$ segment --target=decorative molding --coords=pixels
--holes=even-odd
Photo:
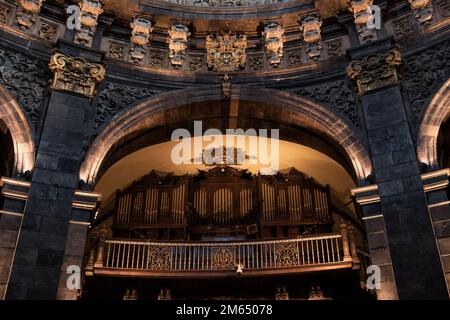
[[[171,26],[168,32],[169,34],[169,58],[172,66],[178,67],[182,66],[186,58],[186,52],[188,45],[188,39],[191,34],[188,27],[182,24],[175,24]]]
[[[42,22],[40,28],[39,33],[39,37],[45,40],[50,41],[54,40],[56,36],[57,32],[57,27],[54,25],[44,22]]]
[[[231,79],[232,79],[228,74],[224,74],[224,75],[222,78],[222,94],[224,98],[230,98],[231,96]]]
[[[379,192],[378,185],[370,185],[368,186],[356,188],[351,189],[351,194],[355,196],[355,200],[360,206],[371,204],[378,203],[382,200],[381,199],[378,192]],[[366,219],[370,219],[368,218],[366,217]]]
[[[418,127],[420,120],[425,112],[431,98],[436,92],[450,77],[450,39],[441,43],[431,47],[415,55],[407,56],[402,71],[404,89],[407,95],[413,119]]]
[[[303,62],[303,57],[302,50],[300,47],[298,50],[294,51],[288,53],[288,63],[289,67],[291,67],[300,66]]]
[[[132,29],[131,34],[131,40],[130,55],[132,59],[135,63],[140,63],[145,56],[147,50],[147,46],[149,43],[150,36],[153,30],[152,23],[148,18],[139,16],[132,21],[130,25]]]
[[[229,31],[211,34],[206,37],[207,63],[208,67],[218,72],[229,72],[236,71],[244,67],[246,62],[246,58],[247,38],[245,34],[241,33],[233,33]]]
[[[357,82],[358,90],[361,95],[374,90],[388,86],[398,84],[398,79],[397,68],[401,63],[401,55],[399,49],[391,49],[382,53],[371,55],[361,60],[353,60],[347,68],[347,71],[349,77]]]
[[[31,28],[37,20],[38,15],[45,0],[19,0],[18,3],[19,7],[16,16],[16,22],[22,29],[27,30]]]
[[[279,23],[272,22],[265,25],[262,33],[265,50],[266,55],[269,62],[272,66],[278,66],[281,62],[283,56],[284,36],[285,31]]]
[[[46,64],[38,60],[33,60],[25,56],[20,53],[7,51],[0,49],[0,81],[18,103],[24,110],[28,116],[32,124],[36,126],[39,116],[40,110],[44,97],[44,92],[47,86],[48,80],[50,76]]]
[[[418,22],[423,25],[426,25],[430,23],[433,17],[434,9],[431,1],[429,0],[407,0],[410,4],[411,8],[414,12],[415,17]]]
[[[313,61],[317,61],[321,55],[322,49],[322,45],[320,44],[321,38],[321,30],[322,22],[318,16],[314,15],[309,15],[301,18],[300,23],[300,29],[303,33],[303,38],[306,43],[306,51],[308,55]]]
[[[130,86],[108,82],[103,90],[98,94],[95,122],[95,127],[96,129],[103,125],[108,119],[117,114],[123,110],[132,106],[139,101],[153,96],[161,92],[159,91],[148,88],[141,88],[134,86]]]
[[[9,7],[2,3],[0,3],[0,23],[7,23],[8,21],[8,17],[10,12],[10,8]]]
[[[116,43],[111,42],[109,48],[108,54],[109,58],[113,59],[114,60],[122,60],[124,59],[125,47],[124,45]]]
[[[264,68],[264,57],[261,55],[257,55],[255,56],[250,56],[249,59],[249,67],[251,71],[262,71]]]
[[[95,91],[96,85],[104,79],[106,71],[104,67],[97,63],[91,63],[80,57],[71,57],[57,51],[51,58],[49,66],[50,70],[54,73],[52,84],[51,83],[52,88],[76,93],[91,97],[95,96]]]
[[[344,55],[344,49],[342,39],[335,39],[337,40],[333,40],[326,43],[327,47],[328,56],[329,58],[333,58],[338,57]]]
[[[320,85],[303,88],[296,92],[299,95],[326,105],[331,109],[346,116],[356,127],[359,127],[359,117],[356,105],[356,100],[352,91],[348,87],[345,81],[339,80],[334,82],[326,83]]]
[[[375,29],[370,29],[368,26],[370,21],[373,21],[374,17],[371,10],[371,6],[373,5],[373,0],[349,0],[349,10],[353,13],[356,29],[358,33],[360,42],[362,44],[377,40],[377,34]]]
[[[202,69],[203,63],[203,57],[201,56],[194,56],[192,57],[191,57],[189,65],[190,71],[195,71],[193,72],[199,71]]]
[[[103,7],[103,0],[79,0],[78,4],[80,9],[80,30],[77,30],[74,41],[75,43],[90,47],[92,42],[93,37],[98,23],[98,19],[99,15],[103,12],[102,5]]]

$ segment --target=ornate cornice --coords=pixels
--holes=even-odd
[[[80,57],[71,57],[57,51],[51,58],[49,66],[50,69],[54,74],[51,86],[52,88],[77,93],[89,97],[94,97],[96,85],[104,79],[106,71],[104,67],[97,63],[91,63]]]
[[[382,53],[371,55],[363,59],[352,61],[347,68],[347,72],[350,78],[357,82],[358,90],[361,95],[374,90],[388,86],[397,84],[398,80],[397,68],[401,63],[401,55],[399,50],[395,48],[396,49],[391,49]]]

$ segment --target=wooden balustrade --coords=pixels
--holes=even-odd
[[[100,249],[97,255],[96,268],[113,270],[132,271],[141,271],[154,272],[160,274],[166,272],[173,274],[177,272],[234,272],[240,267],[245,274],[259,271],[294,270],[298,273],[299,268],[315,266],[319,267],[336,266],[344,264],[348,267],[352,267],[352,261],[347,259],[350,252],[348,238],[339,234],[329,234],[283,240],[231,242],[161,242],[118,240],[113,239],[100,242]],[[100,258],[102,262],[102,266],[97,265]]]

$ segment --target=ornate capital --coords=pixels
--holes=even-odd
[[[432,19],[434,11],[432,4],[430,0],[408,0],[409,3],[415,14],[415,17],[419,23],[425,25],[430,23]]]
[[[386,52],[369,56],[364,59],[352,61],[347,68],[347,72],[350,78],[357,82],[359,93],[363,94],[370,91],[391,85],[395,85],[398,81],[397,68],[401,63],[401,55],[399,50],[395,49],[391,49]]]
[[[19,26],[23,29],[29,29],[36,22],[37,16],[40,11],[43,4],[45,0],[19,0],[19,8],[16,17],[16,21]]]
[[[132,58],[135,63],[139,63],[144,57],[146,53],[147,45],[148,45],[151,33],[153,30],[151,21],[145,17],[136,17],[131,23],[130,25],[132,29],[131,34],[131,43],[130,54]]]
[[[246,58],[247,38],[245,34],[229,32],[223,32],[216,34],[211,34],[206,37],[207,63],[209,68],[219,72],[229,72],[238,70],[245,66]]]
[[[318,16],[314,15],[309,15],[300,19],[300,29],[303,33],[304,40],[306,43],[306,51],[311,59],[315,61],[319,59],[322,49],[322,47],[320,43],[321,39],[321,30],[322,22]]]
[[[348,0],[349,5],[350,5],[349,9],[353,12],[355,25],[359,36],[360,43],[364,44],[373,41],[377,39],[377,34],[375,29],[368,26],[373,22],[375,18],[372,11],[373,0]]]
[[[97,24],[99,15],[103,12],[102,5],[103,7],[102,0],[79,0],[80,14],[80,30],[77,30],[74,42],[80,44],[87,46],[91,46],[93,36],[94,36]]]
[[[52,87],[56,89],[74,92],[80,94],[90,97],[94,97],[96,84],[103,80],[106,72],[104,67],[100,64],[87,62],[85,59],[78,57],[71,57],[57,51],[51,58],[49,66],[50,69],[53,73]]]
[[[174,24],[168,31],[170,39],[169,42],[169,56],[171,64],[176,67],[182,66],[186,58],[186,54],[188,39],[191,34],[188,27],[182,24]]]
[[[273,22],[264,26],[264,30],[262,34],[263,35],[265,50],[266,54],[271,65],[278,66],[281,62],[283,56],[284,30],[280,24]]]

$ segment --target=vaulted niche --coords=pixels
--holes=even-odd
[[[350,190],[356,186],[353,179],[343,166],[329,156],[312,148],[284,140],[275,140],[279,142],[276,152],[274,147],[267,149],[268,160],[278,161],[275,172],[270,173],[258,159],[262,155],[247,142],[244,149],[225,146],[222,154],[225,164],[211,164],[206,161],[206,151],[211,149],[211,142],[204,142],[199,155],[192,149],[186,159],[196,163],[174,164],[174,151],[180,144],[176,141],[165,142],[143,148],[122,158],[106,170],[94,189],[103,194],[103,220],[111,226],[114,238],[125,238],[163,240],[193,240],[216,241],[289,238],[311,234],[322,234],[338,231],[342,219],[359,225],[358,218],[350,201]],[[216,136],[214,149],[220,147],[222,141],[234,141],[228,136]],[[235,164],[226,165],[226,159],[230,154],[235,158],[241,156],[244,162],[227,162]],[[193,145],[194,137],[187,143]],[[271,139],[266,139],[271,146]]]

